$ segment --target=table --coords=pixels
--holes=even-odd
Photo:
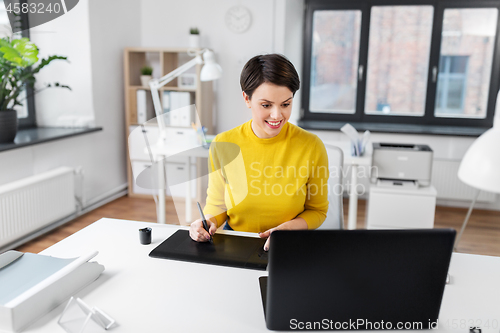
[[[371,167],[371,152],[367,151],[363,156],[358,157],[351,154],[351,141],[323,141],[325,145],[330,145],[339,147],[343,151],[344,159],[344,169],[351,167],[351,175],[349,197],[348,222],[347,229],[351,230],[356,229],[357,225],[357,206],[358,202],[357,183],[358,166],[364,166]]]
[[[351,230],[357,228],[357,205],[358,201],[357,182],[358,166],[371,166],[371,152],[367,151],[365,155],[360,157],[351,156],[351,143],[344,141],[324,141],[324,145],[331,145],[339,147],[343,151],[344,157],[344,168],[351,167],[351,175],[349,197],[349,202],[348,221],[347,228]],[[163,157],[167,157],[173,154],[172,151],[164,147],[160,148],[156,146],[151,146],[152,153],[158,160],[159,182],[164,184],[164,173],[163,171],[165,167]],[[188,175],[187,179],[191,179],[190,161],[189,157],[194,157],[209,158],[209,149],[201,147],[196,148],[187,149],[183,152],[186,156],[186,162]],[[190,182],[186,183],[185,207],[186,223],[188,224],[192,222],[192,203]],[[165,224],[165,190],[160,187],[158,194],[159,198],[157,223]],[[180,156],[183,154],[176,150],[176,156]]]
[[[70,258],[92,250],[99,250],[95,260],[105,266],[105,271],[98,280],[75,295],[91,306],[97,306],[116,320],[119,326],[109,331],[118,333],[125,332],[269,332],[265,325],[258,278],[268,272],[150,258],[147,254],[161,242],[180,228],[184,227],[104,218],[85,228],[45,250],[41,254]],[[441,322],[459,326],[461,320],[489,320],[491,326],[494,319],[500,326],[500,258],[454,253],[450,267],[451,283],[446,286],[440,314]],[[53,333],[64,332],[56,323],[63,309],[61,305],[31,325],[25,332]],[[151,227],[153,231],[153,242],[149,245],[139,245],[138,228]],[[430,332],[468,332],[468,329],[455,329],[449,327]],[[221,230],[217,232],[258,237],[254,234]],[[500,328],[483,329],[483,333],[498,332]]]
[[[179,150],[173,151],[165,147],[151,146],[151,152],[158,162],[158,178],[159,184],[165,184],[164,174],[165,176],[165,158],[174,154],[178,157],[185,156],[185,160],[187,172],[187,179],[191,181],[191,164],[190,157],[209,158],[209,149],[199,146],[195,148],[190,148],[183,151]],[[166,222],[165,188],[163,186],[159,186],[158,195],[158,209],[157,222],[164,225]],[[190,181],[186,181],[185,208],[185,217],[186,223],[190,224],[192,221],[192,202]]]

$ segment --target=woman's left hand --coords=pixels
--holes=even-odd
[[[308,226],[306,221],[302,218],[296,218],[296,219],[282,223],[276,227],[267,230],[261,233],[259,233],[259,237],[263,238],[267,238],[267,240],[264,245],[264,250],[267,251],[269,250],[271,235],[271,233],[277,230],[299,230],[308,229]]]

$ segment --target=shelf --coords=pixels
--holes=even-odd
[[[142,68],[146,65],[153,67],[153,74],[155,78],[164,76],[193,58],[186,53],[190,51],[199,51],[203,49],[179,48],[150,48],[133,47],[124,49],[124,77],[125,99],[125,121],[127,138],[130,134],[130,131],[142,125],[138,120],[137,97],[139,90],[146,90],[146,118],[152,118],[144,124],[150,133],[157,133],[152,128],[157,126],[150,86],[142,86],[140,78]],[[163,92],[187,92],[190,96],[189,105],[195,104],[199,118],[198,122],[207,128],[208,134],[213,134],[213,89],[212,82],[201,82],[200,77],[202,65],[198,64],[185,73],[195,76],[196,88],[188,87],[179,87],[180,78],[176,78],[163,87],[159,89],[159,96],[162,108],[166,94]],[[142,195],[133,191],[134,178],[132,172],[130,158],[127,167],[127,175],[129,186],[129,195],[136,197],[152,197],[149,195]],[[199,181],[196,189],[197,200],[201,200],[205,193],[207,184]],[[198,178],[207,173],[207,165],[198,161],[196,165],[196,173]],[[130,157],[129,147],[127,147],[127,156]],[[142,102],[143,94],[139,94]],[[186,98],[182,103],[187,103],[187,97]],[[141,105],[141,113],[144,112]]]
[[[163,91],[172,91],[191,92],[196,92],[196,88],[189,88],[171,87],[163,87],[158,90]],[[150,87],[138,86],[130,86],[129,89],[134,90],[150,90]]]
[[[137,48],[131,47],[133,48],[125,48],[124,51],[126,52],[130,52],[143,53],[148,52],[169,53],[186,53],[189,51],[194,51],[198,52],[202,50],[202,48],[182,48],[184,47],[176,48],[169,48],[168,50],[161,48],[145,48],[141,47]]]

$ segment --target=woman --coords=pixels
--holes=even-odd
[[[241,73],[240,82],[245,103],[252,113],[252,119],[242,125],[217,135],[211,146],[210,157],[210,172],[206,204],[204,211],[209,228],[209,233],[204,229],[200,219],[193,222],[190,228],[190,235],[193,240],[202,242],[210,239],[217,229],[227,220],[224,229],[241,231],[258,232],[260,237],[268,238],[264,246],[264,251],[269,249],[269,235],[276,230],[313,229],[319,227],[325,219],[328,208],[328,160],[326,150],[322,142],[317,136],[289,123],[294,95],[300,86],[300,80],[292,63],[282,55],[270,54],[253,57],[247,62]]]

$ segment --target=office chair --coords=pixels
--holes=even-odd
[[[343,152],[339,147],[331,145],[325,144],[325,147],[327,151],[329,164],[329,170],[330,176],[328,182],[328,194],[329,206],[326,219],[323,223],[317,230],[321,230],[344,229],[343,198]]]

